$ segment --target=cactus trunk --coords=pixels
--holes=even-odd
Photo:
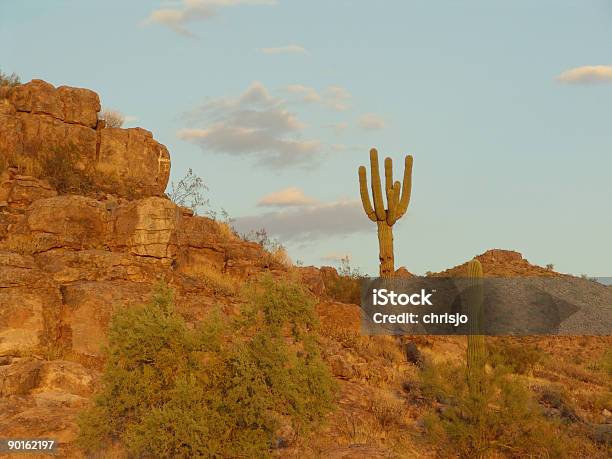
[[[394,265],[393,233],[392,228],[385,221],[377,221],[378,230],[379,250],[379,257],[380,265],[379,269],[380,277],[388,278],[393,276],[395,272]]]
[[[471,393],[475,395],[482,393],[485,370],[485,363],[486,353],[484,336],[482,335],[483,301],[483,288],[482,284],[483,272],[481,264],[478,260],[473,260],[468,263],[469,292],[467,304],[469,321],[469,330],[467,352],[468,382]]]

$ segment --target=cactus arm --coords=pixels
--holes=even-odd
[[[392,159],[388,157],[386,158],[385,159],[384,165],[385,171],[385,189],[387,193],[387,200],[389,197],[389,193],[393,186],[392,169]],[[389,203],[389,199],[387,202]]]
[[[386,218],[386,214],[383,201],[379,171],[378,156],[377,150],[373,148],[370,151],[371,175],[371,185],[375,212],[378,220],[383,222]]]
[[[364,166],[360,166],[358,171],[359,179],[360,192],[362,204],[365,212],[368,217],[372,222],[377,220],[375,211],[372,207],[369,196],[367,186],[366,168]]]
[[[401,185],[399,181],[396,181],[393,186],[388,196],[388,203],[389,209],[387,213],[387,224],[391,226],[398,220],[397,213]]]
[[[412,174],[413,158],[410,154],[405,157],[405,163],[403,181],[401,198],[399,202],[399,207],[397,211],[396,219],[400,218],[406,213],[410,201],[412,184]]]

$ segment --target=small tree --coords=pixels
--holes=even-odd
[[[195,174],[191,168],[189,168],[185,176],[176,183],[174,182],[171,183],[171,190],[168,194],[169,198],[177,205],[189,208],[196,214],[198,214],[198,210],[202,208],[209,207],[210,202],[205,196],[205,194],[209,189],[204,183],[203,179]]]
[[[118,128],[122,127],[125,121],[125,117],[120,111],[109,109],[105,109],[99,114],[99,119],[105,121],[106,127],[113,128]]]
[[[21,84],[19,76],[14,73],[9,75],[4,73],[0,69],[0,99],[5,99],[8,95],[8,90],[13,87]],[[4,166],[1,162],[0,166]]]
[[[21,84],[21,82],[20,78],[17,74],[13,73],[9,75],[4,73],[0,70],[0,87],[5,86],[12,87]]]

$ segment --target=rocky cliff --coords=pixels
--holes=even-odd
[[[117,128],[105,128],[105,122],[97,119],[101,107],[98,95],[91,90],[62,86],[58,88],[41,80],[34,80],[29,83],[0,89],[0,167],[17,166],[20,172],[44,179],[47,164],[60,154],[69,154],[76,159],[75,167],[93,181],[93,188],[121,196],[129,196],[133,198],[162,195],[167,185],[170,168],[170,157],[166,147],[155,141],[150,132],[140,128],[123,129]]]
[[[76,431],[74,416],[93,391],[106,331],[113,309],[145,302],[154,283],[164,278],[174,289],[182,312],[188,320],[196,321],[217,301],[223,279],[239,284],[260,271],[284,272],[288,268],[262,249],[260,245],[239,239],[227,226],[177,206],[164,195],[171,165],[168,150],[143,129],[106,128],[97,116],[101,105],[94,91],[63,86],[57,89],[42,80],[35,81],[0,92],[0,432],[5,436],[39,436],[50,432],[62,442],[70,442]],[[66,151],[70,151],[68,170],[60,168],[56,174],[78,174],[90,182],[86,190],[57,187],[58,175],[44,175],[46,163],[54,161]],[[231,308],[232,298],[226,296],[221,303]]]

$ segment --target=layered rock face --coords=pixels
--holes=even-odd
[[[27,176],[4,174],[0,182],[0,301],[0,354],[13,354],[38,350],[46,346],[59,344],[66,351],[97,358],[104,339],[104,331],[114,306],[144,302],[156,280],[164,278],[175,287],[183,305],[197,307],[197,303],[188,296],[208,296],[207,279],[202,273],[209,269],[241,280],[263,270],[282,270],[286,269],[267,255],[258,244],[244,241],[231,234],[223,225],[209,219],[195,216],[165,198],[153,196],[130,201],[108,195],[104,201],[77,195],[60,195],[43,181]]]
[[[0,432],[7,437],[53,437],[65,446],[71,443],[76,433],[75,415],[87,403],[95,387],[110,318],[114,310],[148,302],[154,284],[163,279],[173,288],[179,309],[190,323],[200,320],[213,305],[220,303],[226,308],[232,308],[233,298],[219,298],[214,283],[227,276],[237,285],[262,270],[279,274],[287,269],[257,244],[240,239],[226,226],[176,205],[163,194],[169,178],[170,159],[168,150],[143,129],[106,128],[98,118],[100,103],[97,94],[85,89],[54,86],[39,80],[11,88],[0,88]],[[83,180],[88,186],[80,190],[78,180]]]
[[[48,164],[59,155],[68,155],[76,159],[75,168],[85,173],[93,182],[94,188],[120,196],[135,198],[162,195],[168,182],[170,167],[170,156],[166,147],[154,140],[150,132],[140,128],[121,129],[117,128],[106,128],[104,122],[98,120],[100,105],[99,96],[91,90],[64,86],[57,88],[41,80],[34,80],[29,83],[9,88],[2,88],[0,95],[0,167],[16,166],[22,173],[42,178],[49,174]]]

